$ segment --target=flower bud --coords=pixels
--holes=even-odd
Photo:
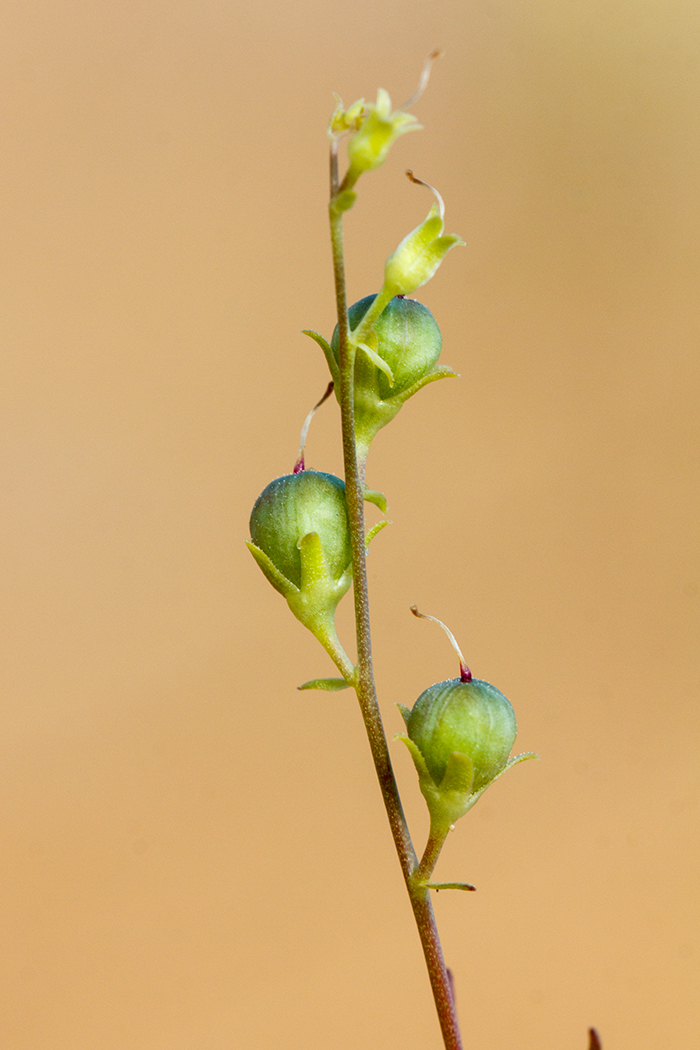
[[[331,580],[338,581],[343,577],[351,562],[351,546],[344,483],[334,475],[307,470],[277,478],[268,485],[255,503],[250,520],[250,530],[253,544],[263,552],[281,575],[298,589],[302,588],[302,558],[300,543],[309,534],[317,534]]]
[[[505,769],[517,732],[515,714],[509,701],[499,690],[485,681],[452,679],[438,683],[425,690],[417,700],[407,721],[407,735],[417,746],[436,785],[440,785],[445,777],[449,758],[454,751],[466,755],[471,759],[473,767],[472,793],[480,792]]]
[[[464,246],[464,242],[457,235],[444,235],[444,223],[440,206],[435,204],[422,224],[408,234],[393,253],[388,257],[385,268],[385,279],[384,286],[390,294],[410,295],[433,277],[448,251],[456,245]]]

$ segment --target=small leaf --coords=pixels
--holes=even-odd
[[[314,689],[326,691],[338,691],[350,688],[349,683],[341,678],[322,678],[308,681],[299,686],[297,690],[307,690]]]
[[[382,492],[365,488],[364,493],[364,500],[377,506],[383,514],[387,514],[387,501],[385,496]]]
[[[444,883],[426,882],[423,885],[430,889],[436,890],[455,889],[466,891],[475,891],[476,887],[472,884],[458,882]]]
[[[368,532],[365,538],[365,549],[368,550],[371,541],[383,528],[391,523],[389,520],[383,520],[373,526]]]

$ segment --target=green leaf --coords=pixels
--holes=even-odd
[[[364,500],[377,506],[383,514],[387,514],[387,501],[385,496],[382,492],[365,488],[364,493]]]
[[[314,689],[326,691],[338,691],[350,688],[349,683],[341,678],[322,678],[308,681],[297,687],[300,690],[307,690]]]
[[[383,528],[391,523],[389,520],[384,520],[374,525],[368,532],[365,538],[365,549],[368,550],[371,541]]]
[[[426,887],[437,891],[449,889],[456,889],[466,891],[475,891],[476,887],[472,884],[458,882],[444,883],[437,883],[429,881],[423,884]]]

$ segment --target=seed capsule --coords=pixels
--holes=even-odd
[[[436,785],[440,785],[444,778],[450,756],[454,752],[467,755],[473,763],[474,777],[471,788],[472,794],[482,790],[505,769],[517,732],[515,714],[509,701],[499,690],[485,681],[452,679],[435,684],[425,690],[417,700],[407,720],[407,734],[419,750]]]
[[[384,401],[402,393],[428,374],[436,364],[442,348],[442,339],[438,325],[429,309],[415,300],[396,296],[387,304],[374,325],[374,337],[376,341],[372,347],[388,366],[393,376],[393,382],[370,358],[360,351],[357,355],[355,369],[356,399],[363,401],[368,397]],[[357,327],[377,295],[370,295],[353,304],[348,311],[351,331]],[[336,325],[331,342],[332,354],[338,359],[338,329]]]
[[[451,631],[438,618],[420,613],[414,605],[411,610],[416,616],[436,622],[445,630],[459,659],[461,677],[433,684],[419,696],[411,710],[399,704],[408,734],[398,736],[408,747],[419,777],[419,784],[431,814],[431,826],[444,832],[472,807],[485,789],[507,769],[526,759],[538,757],[531,753],[509,758],[517,733],[515,714],[509,701],[499,690],[487,682],[474,679]]]
[[[351,562],[352,555],[344,483],[336,476],[327,473],[304,470],[297,473],[280,477],[271,482],[258,498],[251,513],[250,528],[252,542],[265,553],[278,571],[297,588],[301,587],[302,565],[299,543],[308,534],[314,533],[318,535],[330,578],[337,581],[343,576]]]

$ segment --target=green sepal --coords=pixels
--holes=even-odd
[[[494,780],[501,776],[508,770],[514,766],[524,761],[531,759],[540,760],[540,756],[535,753],[523,753],[509,759],[504,769]]]
[[[349,683],[343,678],[322,678],[308,681],[297,687],[300,690],[309,690],[314,689],[331,692],[344,690],[350,687]]]
[[[449,786],[437,785],[431,776],[422,754],[416,744],[405,734],[400,734],[395,738],[402,741],[407,747],[411,755],[419,777],[419,786],[428,806],[431,819],[431,827],[444,833],[474,804],[477,798],[466,791]],[[455,781],[466,773],[465,767],[459,762],[455,771]],[[471,761],[465,756],[459,755],[459,759],[467,759],[471,765]]]
[[[427,778],[435,786],[422,754],[415,743],[405,734],[396,734],[395,739],[403,742],[409,750],[420,779]],[[404,705],[396,705],[401,707]]]
[[[401,405],[421,389],[430,383],[446,378],[460,378],[460,374],[447,366],[440,365],[436,365],[432,370],[407,389],[400,394],[395,396]]]
[[[403,718],[406,728],[408,728],[409,718],[410,720],[411,710],[407,706],[400,703],[397,703],[396,705],[400,712]]]
[[[327,130],[329,137],[333,140],[350,131],[357,130],[361,123],[365,107],[365,102],[364,98],[359,99],[346,110],[339,95],[333,92],[336,102],[336,108],[331,116]]]
[[[365,550],[368,550],[371,540],[385,527],[391,523],[389,520],[384,520],[375,524],[368,532],[365,538]]]
[[[504,771],[504,772],[511,767],[520,763],[525,760],[534,759],[540,760],[540,756],[536,753],[533,752],[529,753],[522,753],[509,759]]]
[[[364,500],[377,506],[383,514],[387,514],[387,501],[385,496],[382,492],[365,488],[364,493]]]
[[[357,348],[363,351],[366,355],[379,370],[385,374],[391,386],[395,383],[393,371],[385,360],[374,350],[365,343],[358,343]]]
[[[338,365],[330,346],[323,336],[312,330],[302,330],[302,334],[305,334],[315,341],[323,351],[325,357],[333,380],[336,387],[339,385],[339,374]]]
[[[266,577],[273,587],[286,598],[299,593],[299,589],[278,570],[266,553],[250,541],[246,541],[246,545]]]
[[[318,533],[313,532],[302,537],[297,543],[301,557],[301,592],[309,592],[313,589],[317,588],[319,584],[329,580],[329,574],[326,560]]]
[[[352,578],[352,570],[350,565],[338,580],[334,580],[329,573],[321,542],[317,533],[309,533],[300,539],[298,543],[301,557],[301,588],[286,596],[291,612],[324,644],[323,639],[328,638],[332,629],[334,610],[341,597],[348,591]]]
[[[397,414],[405,402],[428,384],[446,378],[459,378],[460,374],[447,366],[437,365],[428,373],[402,392],[383,399],[373,399],[368,397],[367,412],[363,411],[362,394],[356,391],[356,434],[358,447],[366,456],[372,441],[380,429],[387,425]]]
[[[441,792],[458,792],[464,794],[471,794],[474,777],[474,765],[472,759],[467,755],[453,751],[448,760],[445,774],[439,786]]]

